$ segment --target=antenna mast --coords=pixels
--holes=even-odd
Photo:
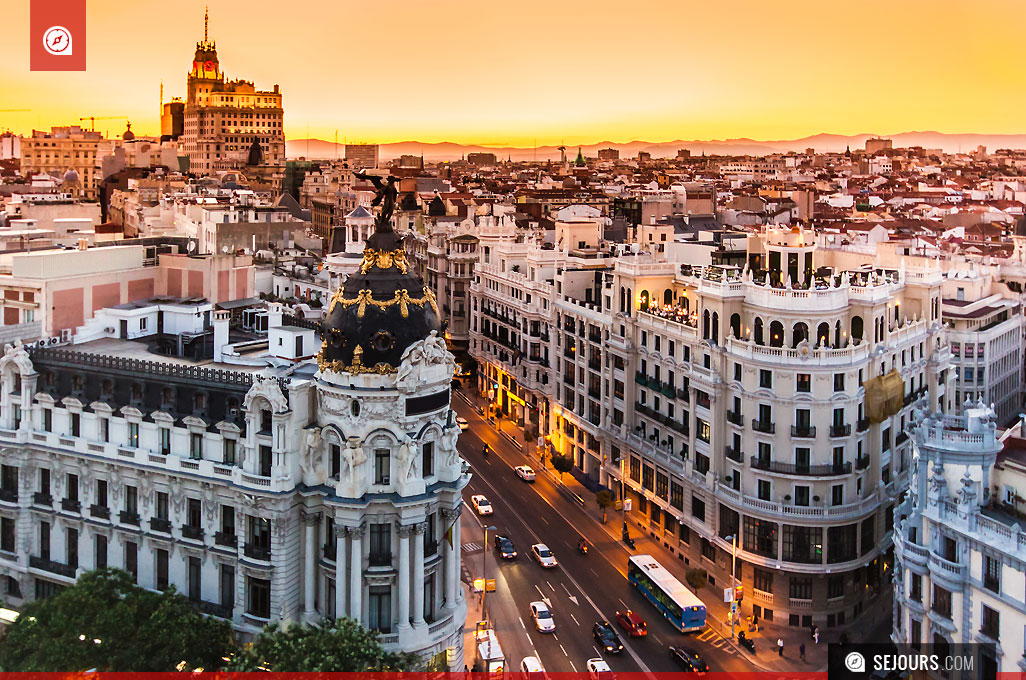
[[[208,44],[208,16],[209,10],[208,6],[205,6],[204,27],[204,44]]]

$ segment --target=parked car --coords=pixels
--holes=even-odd
[[[514,468],[517,475],[523,480],[527,482],[531,482],[535,481],[535,472],[530,466],[522,465]]]
[[[535,601],[530,603],[531,616],[536,628],[540,632],[554,632],[556,627],[551,613],[547,604],[543,601]]]
[[[479,494],[471,496],[471,503],[475,510],[480,515],[488,515],[493,514],[493,509],[487,498],[482,495]]]
[[[642,637],[647,635],[647,624],[637,613],[629,609],[628,610],[616,612],[616,622],[632,637]]]
[[[507,536],[496,535],[494,541],[495,550],[498,550],[502,558],[507,559],[513,559],[518,556],[513,543]]]
[[[594,624],[593,629],[593,636],[600,646],[604,651],[614,654],[618,654],[623,651],[623,646],[617,634],[611,625],[606,621],[601,621]]]
[[[557,560],[545,544],[538,543],[531,546],[531,550],[532,554],[542,567],[547,568],[553,568],[558,565]]]
[[[687,648],[671,646],[669,649],[671,656],[685,672],[695,672],[701,674],[708,672],[708,665],[696,651]]]

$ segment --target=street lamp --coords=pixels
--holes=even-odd
[[[482,578],[483,582],[482,587],[482,615],[487,623],[489,620],[485,607],[485,601],[487,590],[487,555],[489,554],[488,539],[488,535],[489,531],[498,532],[497,527],[493,526],[486,526],[484,529],[484,547],[482,559]]]
[[[737,537],[736,533],[725,538],[725,540],[730,540],[732,545],[732,558],[731,562],[732,566],[731,597],[730,619],[731,623],[731,639],[735,638],[735,624],[738,612],[736,596],[737,592],[736,583],[736,557]]]

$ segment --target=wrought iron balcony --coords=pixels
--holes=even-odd
[[[170,520],[161,518],[151,518],[149,522],[150,528],[153,531],[169,534],[171,533],[171,524]]]
[[[139,526],[140,522],[140,517],[137,512],[121,511],[119,515],[120,523]]]
[[[741,412],[737,412],[729,410],[726,413],[727,421],[735,425],[739,426],[743,426],[743,417]]]
[[[265,561],[269,561],[271,556],[271,551],[269,547],[258,546],[248,542],[245,546],[244,551],[245,556],[255,559]]]
[[[835,424],[830,426],[830,437],[843,437],[851,435],[851,424]]]
[[[752,427],[755,431],[768,434],[775,434],[775,426],[773,422],[767,421],[762,421],[758,419],[752,419]]]
[[[766,471],[784,474],[807,476],[825,476],[846,474],[852,472],[852,464],[848,462],[840,464],[808,465],[781,462],[762,459],[756,456],[751,456],[751,467]]]
[[[236,547],[238,542],[238,538],[236,534],[219,531],[215,533],[215,544],[223,546]]]
[[[203,527],[188,525],[184,525],[181,527],[182,537],[195,540],[202,540],[204,533]]]
[[[90,513],[92,517],[96,518],[107,519],[109,520],[110,516],[110,511],[109,507],[92,504],[90,507]]]
[[[798,438],[815,438],[816,434],[816,427],[809,425],[791,425],[791,436]]]
[[[38,491],[33,493],[33,503],[37,505],[44,506],[52,506],[52,495]]]
[[[63,510],[70,512],[80,512],[81,506],[80,501],[66,498],[61,500],[61,506]]]
[[[47,571],[52,573],[71,578],[75,577],[76,568],[72,566],[56,562],[55,561],[36,556],[29,556],[29,567]]]

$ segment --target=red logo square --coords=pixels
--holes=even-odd
[[[35,71],[86,71],[86,0],[31,0],[30,19],[30,70]]]

